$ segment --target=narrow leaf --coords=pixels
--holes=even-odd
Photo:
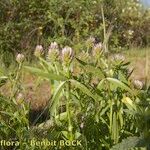
[[[132,95],[133,93],[133,91],[125,84],[117,79],[113,78],[106,78],[106,80],[115,85],[131,93]]]
[[[54,116],[55,111],[58,103],[59,102],[59,98],[61,94],[61,92],[64,86],[67,81],[65,81],[61,83],[56,90],[52,98],[51,102],[50,111],[50,115],[53,116]]]
[[[36,75],[38,75],[51,80],[63,81],[66,80],[66,77],[62,76],[47,72],[37,68],[33,67],[25,66],[24,68],[31,72],[32,73]]]
[[[79,82],[75,80],[71,79],[69,81],[75,86],[78,88],[84,93],[95,100],[96,102],[98,99],[97,95],[94,95],[86,86]]]
[[[77,58],[76,58],[79,63],[81,64],[82,68],[86,70],[86,72],[92,73],[94,75],[100,78],[101,79],[105,77],[103,73],[99,68],[95,68],[95,67],[84,62]]]

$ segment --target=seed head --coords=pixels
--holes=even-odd
[[[93,48],[93,56],[99,57],[102,51],[102,43],[100,43],[96,44]]]
[[[65,64],[69,64],[71,61],[73,57],[73,51],[71,47],[66,46],[66,48],[65,46],[62,50],[62,59]]]
[[[43,49],[42,45],[37,45],[35,49],[34,55],[37,57],[40,57],[43,53],[44,52]]]
[[[49,48],[48,53],[48,59],[53,62],[54,61],[56,61],[59,55],[59,53],[58,44],[56,42],[52,42]]]
[[[143,87],[143,82],[142,82],[138,80],[134,80],[133,83],[135,88],[141,90]]]
[[[91,37],[87,39],[86,44],[87,47],[93,47],[93,46],[95,42],[95,38],[93,37]]]
[[[58,44],[56,42],[52,42],[49,48],[52,49],[58,49]]]
[[[25,58],[24,55],[19,53],[16,58],[16,61],[19,63],[23,62]]]

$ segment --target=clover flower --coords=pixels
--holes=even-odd
[[[56,61],[59,56],[59,52],[58,45],[56,42],[52,42],[49,48],[48,53],[48,59],[53,62],[54,61]]]
[[[62,59],[65,64],[69,64],[71,61],[73,57],[73,51],[71,47],[67,46],[63,48],[62,51]]]
[[[35,49],[34,54],[36,57],[40,57],[43,53],[44,52],[43,49],[42,45],[37,45]]]
[[[102,49],[102,43],[100,43],[96,44],[93,48],[93,56],[97,57],[97,58],[101,55]]]
[[[58,44],[56,42],[52,42],[49,48],[52,49],[58,49]]]
[[[87,39],[86,44],[87,47],[93,47],[95,42],[95,38],[93,37],[91,37]]]
[[[25,56],[24,55],[19,53],[16,58],[16,61],[19,63],[23,62],[25,58]]]
[[[138,80],[134,80],[133,83],[135,88],[141,90],[143,87],[143,82],[142,82]]]

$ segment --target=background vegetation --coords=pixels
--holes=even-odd
[[[109,44],[110,50],[119,50],[123,48],[127,48],[135,46],[142,47],[149,45],[149,37],[150,31],[149,27],[150,17],[150,13],[149,9],[143,9],[142,4],[135,0],[102,0],[88,1],[82,0],[78,1],[74,0],[63,0],[65,1],[57,0],[44,1],[36,0],[25,0],[27,1],[19,0],[1,0],[0,11],[0,47],[1,57],[7,66],[9,65],[12,59],[16,53],[24,52],[30,59],[33,53],[35,45],[42,44],[46,47],[54,40],[60,44],[73,46],[74,44],[77,50],[83,49],[82,42],[88,37],[92,36],[96,37],[98,41],[102,41],[105,35],[104,32],[104,27],[109,36]],[[105,19],[105,24],[102,20]],[[102,10],[104,14],[104,18],[103,17]]]
[[[149,50],[150,36],[150,9],[144,8],[138,0],[97,0],[93,1],[89,0],[25,0],[0,0],[0,7],[0,104],[0,140],[19,142],[19,146],[8,146],[1,144],[0,149],[5,150],[11,149],[44,150],[54,149],[55,150],[122,150],[150,150],[150,91],[149,78],[150,69],[149,59],[150,55]],[[47,145],[31,145],[30,141],[34,139],[39,142],[44,139],[49,140],[70,140],[81,140],[82,144],[78,146],[62,146],[58,145],[50,147]]]

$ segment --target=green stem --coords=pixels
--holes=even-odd
[[[105,18],[104,13],[103,4],[101,7],[101,11],[103,23],[103,30],[104,42],[103,41],[104,47],[104,51],[107,52],[108,52],[108,50],[106,40],[106,29]]]
[[[20,77],[21,67],[22,69],[22,63],[19,63],[19,65],[16,75],[15,79],[12,86],[12,92],[11,97],[12,99],[15,95],[17,91],[16,89],[17,83]]]
[[[112,121],[113,113],[113,109],[112,100],[110,98],[110,134],[112,134]]]
[[[109,125],[111,138],[113,138],[112,130],[113,120],[113,101],[111,96],[110,85],[108,82],[108,91],[110,103],[110,117],[109,115],[110,119],[110,124]]]
[[[66,107],[68,119],[68,128],[70,135],[70,139],[68,139],[72,141],[73,139],[72,126],[71,119],[69,106],[70,102],[70,82],[68,82],[67,87],[67,102]],[[67,72],[69,79],[70,77],[70,71],[68,66],[68,70]]]

